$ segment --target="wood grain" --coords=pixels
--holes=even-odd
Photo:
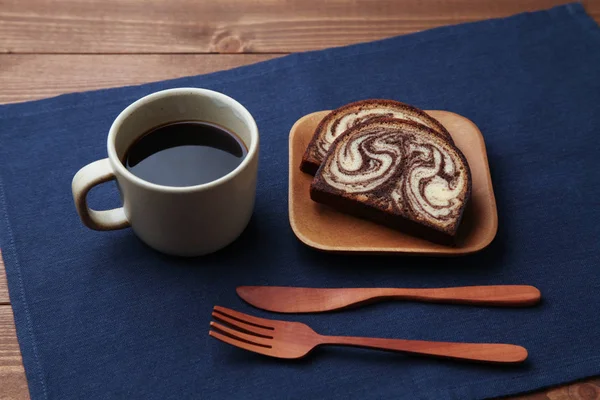
[[[600,378],[593,378],[588,380],[548,389],[547,390],[515,397],[507,398],[504,400],[600,400]]]
[[[27,55],[12,55],[2,54],[0,58],[0,103],[17,102],[49,97],[64,93],[135,84],[224,70],[281,56],[277,54],[198,55]]]
[[[541,9],[564,3],[569,0],[513,0],[491,1],[456,0],[405,0],[400,3],[396,0],[315,1],[299,0],[234,0],[208,1],[182,0],[108,0],[104,1],[58,0],[50,2],[43,0],[0,0],[0,53],[163,53],[192,52],[196,53],[289,52],[316,49],[378,39],[454,23],[467,22]],[[594,17],[600,18],[600,2],[592,0],[582,2]]]
[[[4,262],[2,257],[2,253],[0,251],[0,306],[11,304],[10,303],[8,292],[8,288],[5,270]]]
[[[15,329],[12,310],[9,305],[0,305],[0,400],[17,399],[29,399],[26,379],[23,366]],[[0,270],[0,275],[4,275],[4,271]]]

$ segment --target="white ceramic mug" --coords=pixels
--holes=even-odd
[[[205,89],[191,88],[177,88],[154,93],[137,100],[121,112],[111,126],[107,141],[108,158],[93,162],[79,170],[72,180],[72,190],[76,208],[83,223],[91,229],[100,230],[122,229],[130,226],[138,237],[149,246],[161,252],[182,256],[195,256],[207,254],[223,248],[235,240],[247,226],[254,208],[259,146],[259,135],[256,123],[248,110],[235,100],[221,93]],[[130,146],[142,135],[154,127],[167,123],[187,120],[197,120],[215,123],[237,134],[247,147],[248,154],[238,167],[229,173],[209,183],[186,187],[173,187],[154,184],[139,178],[126,169],[121,160]],[[86,197],[93,186],[116,179],[124,207],[108,210],[99,211],[88,208]]]

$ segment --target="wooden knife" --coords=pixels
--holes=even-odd
[[[476,305],[517,307],[522,306],[530,306],[539,302],[541,297],[540,291],[536,287],[525,285],[496,285],[494,286],[474,286],[439,288],[314,288],[292,287],[262,286],[241,286],[236,289],[239,296],[244,300],[255,307],[273,312],[288,313],[315,313],[336,310],[372,302],[387,300],[402,300],[443,303],[458,303]]]

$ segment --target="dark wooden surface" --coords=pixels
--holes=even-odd
[[[27,101],[69,92],[124,85],[210,72],[256,62],[298,51],[310,50],[361,42],[418,31],[438,26],[504,16],[546,8],[566,2],[559,0],[342,0],[331,1],[311,0],[143,0],[0,0],[0,103]],[[0,260],[0,400],[28,399],[27,384],[19,351],[3,266]],[[514,398],[532,400],[600,399],[600,378],[596,378]],[[600,22],[600,0],[583,0],[584,8]]]

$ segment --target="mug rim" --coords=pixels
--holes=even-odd
[[[127,179],[139,185],[148,189],[156,190],[175,193],[183,193],[206,189],[221,185],[232,179],[245,169],[256,155],[259,144],[259,137],[257,124],[249,111],[239,102],[231,97],[220,92],[208,89],[189,87],[181,87],[157,91],[144,96],[135,101],[122,110],[113,122],[110,128],[107,140],[107,147],[108,157],[111,162],[113,168],[121,175]],[[251,142],[246,156],[237,167],[228,173],[212,181],[198,185],[188,186],[171,186],[156,184],[140,178],[128,170],[124,166],[117,156],[115,141],[119,129],[123,121],[135,110],[141,107],[148,101],[160,98],[177,95],[190,93],[206,97],[217,98],[221,100],[242,113],[245,119],[250,132]]]

